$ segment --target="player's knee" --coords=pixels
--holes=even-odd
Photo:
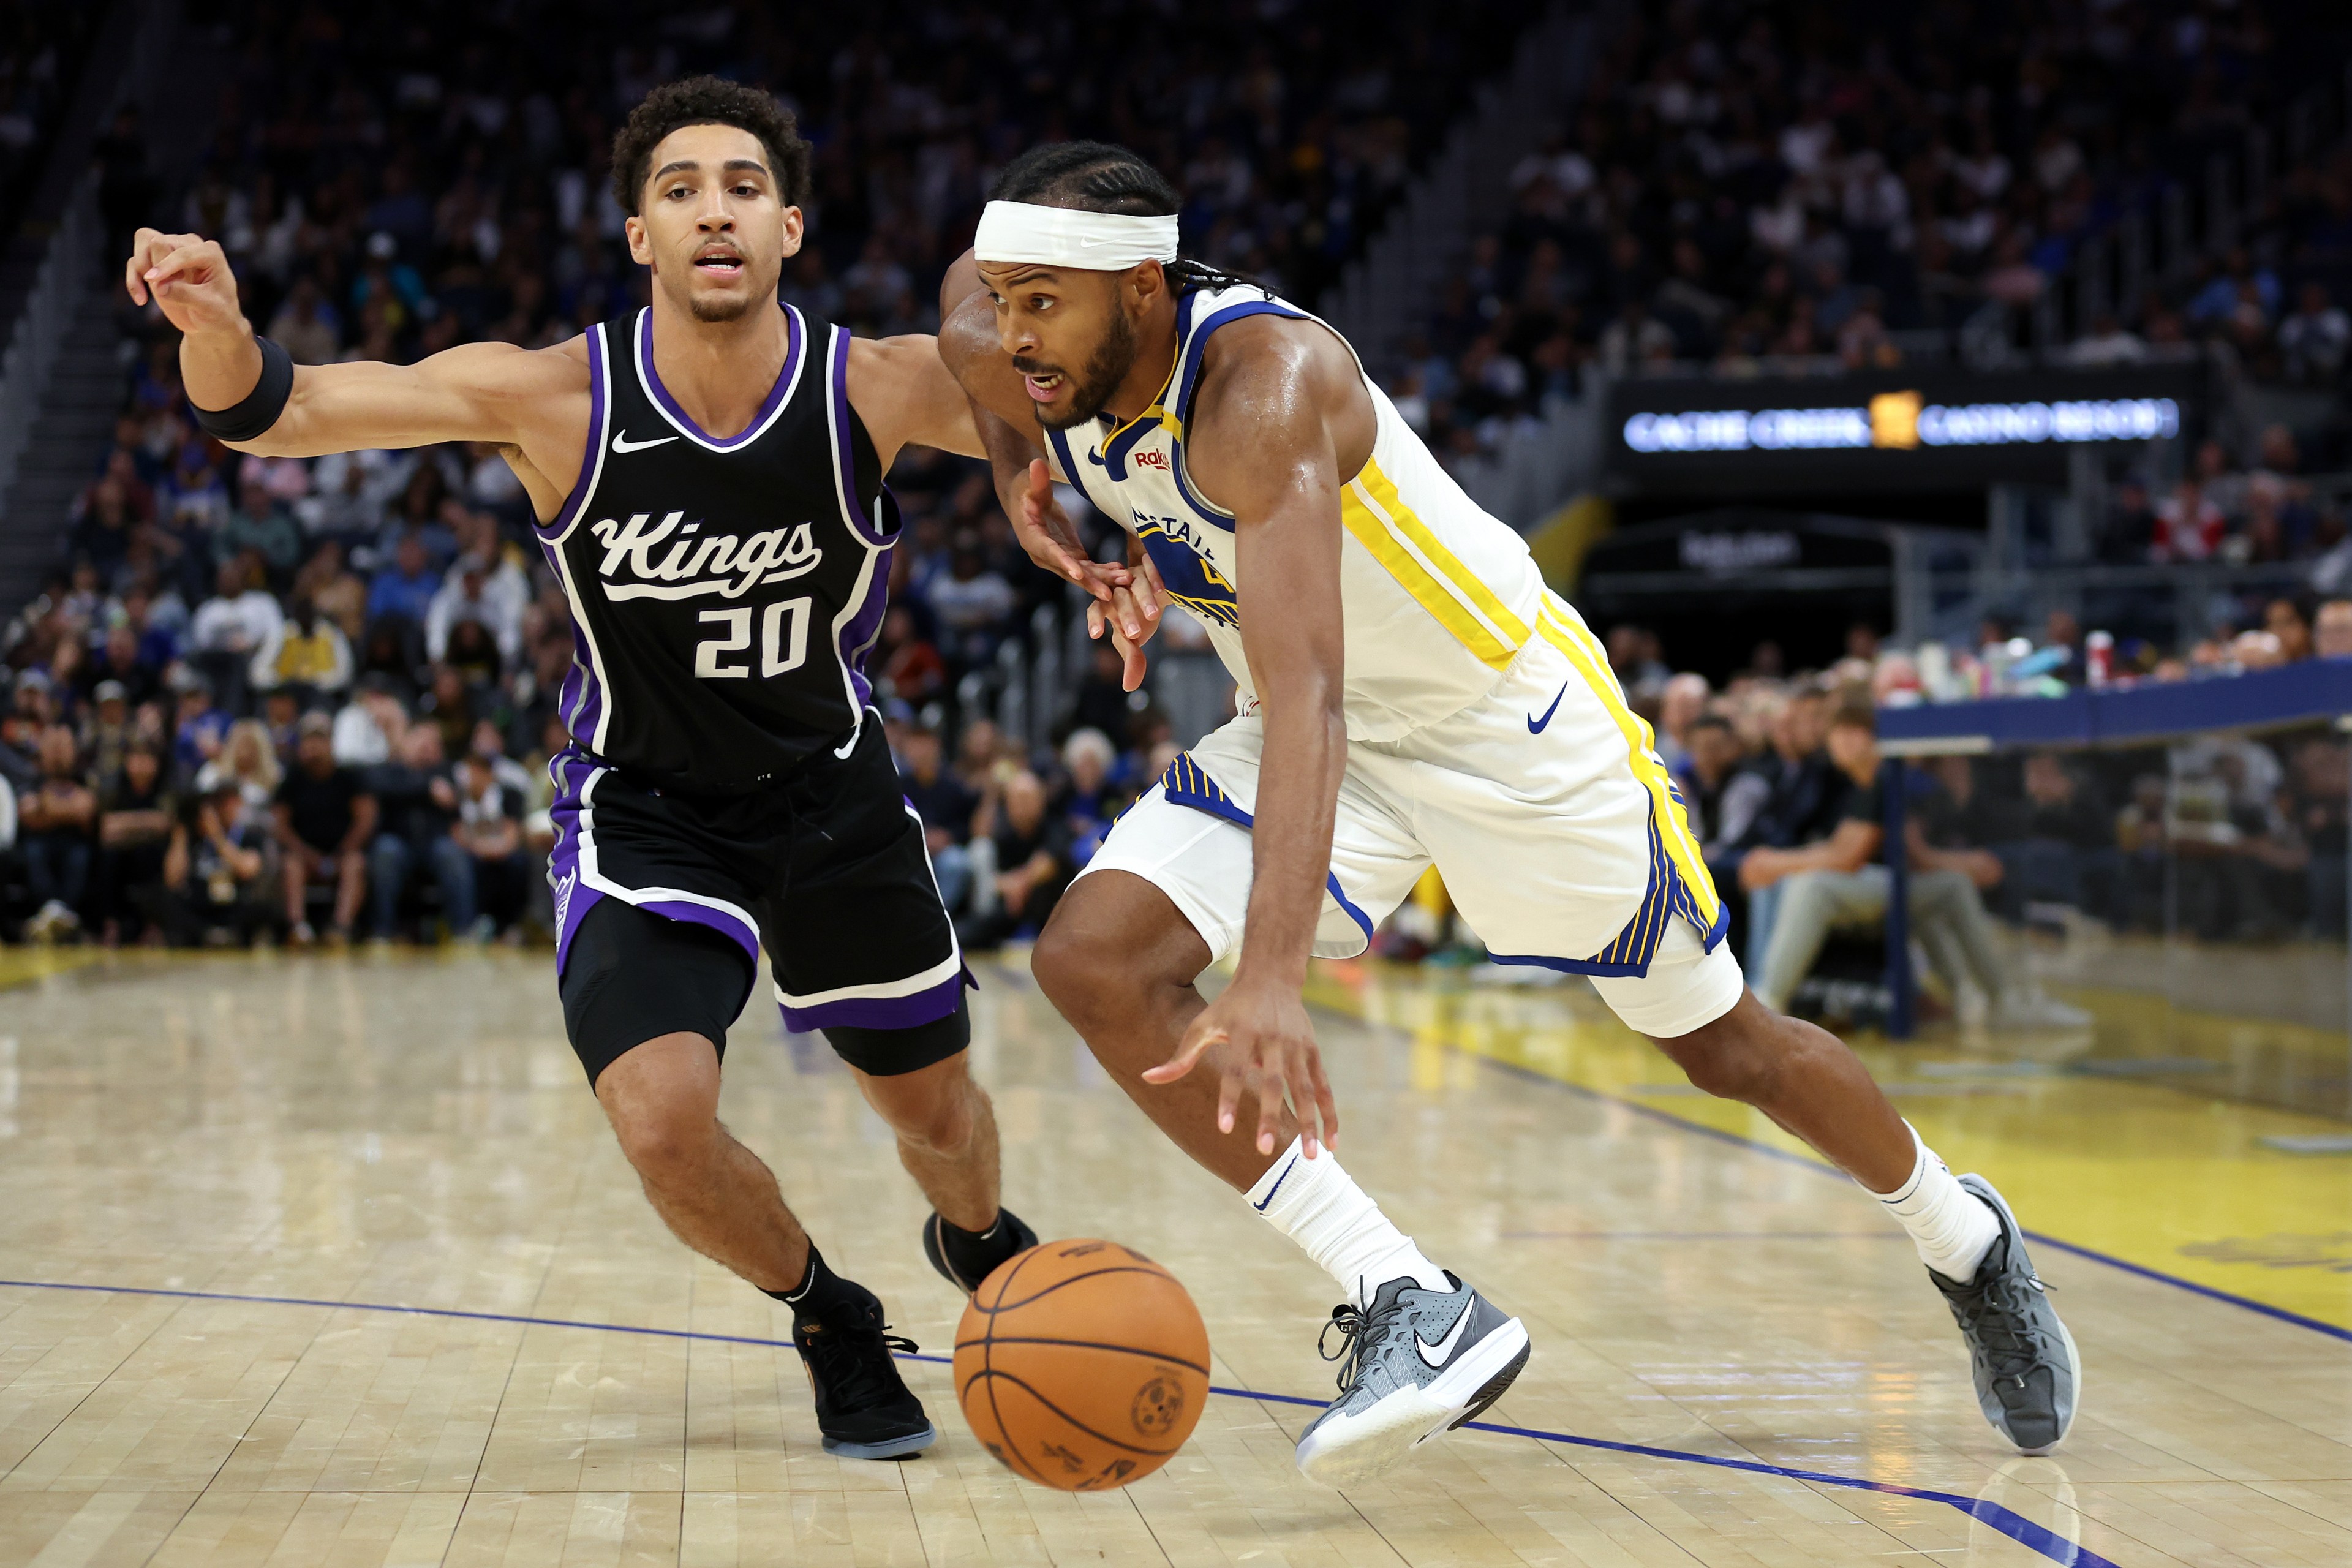
[[[687,1179],[706,1159],[716,1124],[707,1112],[691,1111],[681,1106],[674,1108],[647,1108],[629,1116],[614,1118],[614,1130],[625,1157],[641,1177],[650,1185],[664,1186]]]
[[[1031,958],[1032,973],[1044,994],[1072,1025],[1084,1031],[1087,1018],[1111,1005],[1118,994],[1132,988],[1131,959],[1126,963],[1104,933],[1072,920],[1051,920],[1035,942]]]
[[[921,1102],[895,1109],[890,1120],[899,1142],[922,1153],[939,1158],[954,1159],[970,1148],[978,1121],[971,1103],[972,1087],[966,1079],[949,1090],[929,1096]]]
[[[1752,1104],[1769,1100],[1781,1066],[1783,1054],[1778,1047],[1775,1029],[1769,1026],[1784,1021],[1759,1008],[1755,1017],[1727,1016],[1668,1045],[1670,1054],[1694,1086],[1714,1097]]]

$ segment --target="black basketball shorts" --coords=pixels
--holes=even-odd
[[[593,1082],[609,1062],[645,1039],[678,1030],[704,1034],[723,1049],[725,1029],[746,1000],[763,943],[785,1026],[821,1032],[849,1064],[877,1076],[910,1072],[962,1050],[970,1035],[961,993],[972,983],[930,868],[920,819],[907,802],[877,716],[870,713],[847,757],[824,751],[784,777],[744,796],[702,797],[649,786],[574,746],[553,758],[555,841],[548,869],[557,918],[559,983],[572,1040]],[[626,912],[589,919],[606,904],[627,906]]]

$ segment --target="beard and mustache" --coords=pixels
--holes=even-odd
[[[1096,418],[1133,366],[1138,354],[1139,340],[1135,324],[1123,310],[1114,310],[1106,335],[1090,354],[1083,370],[1072,381],[1071,403],[1067,414],[1050,417],[1043,405],[1034,405],[1040,426],[1047,429],[1065,430]],[[1054,368],[1017,355],[1012,363],[1024,375],[1054,374]]]

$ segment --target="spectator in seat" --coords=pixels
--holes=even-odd
[[[133,733],[127,691],[121,681],[108,679],[97,683],[81,735],[81,746],[89,778],[102,784],[120,771]]]
[[[2337,740],[2316,736],[2304,741],[2291,752],[2285,805],[2308,855],[2306,869],[2308,916],[2313,933],[2323,940],[2342,941],[2347,932],[2347,855],[2352,853],[2352,830],[2347,830],[2347,798],[2352,798],[2352,749]]]
[[[966,668],[982,664],[992,655],[1004,623],[1017,605],[1016,595],[1003,575],[987,564],[977,532],[970,530],[957,535],[948,573],[932,579],[926,593],[933,616],[940,630],[944,651]]]
[[[53,940],[79,933],[92,862],[92,840],[98,812],[96,796],[83,776],[74,731],[62,723],[50,725],[40,736],[40,781],[17,802],[18,842],[26,865],[27,887],[38,908],[25,931],[32,940]]]
[[[2289,378],[2314,386],[2331,386],[2340,380],[2352,343],[2352,319],[2330,299],[2326,284],[2316,279],[2305,282],[2299,292],[2297,309],[2280,322],[2276,336]]]
[[[1764,960],[1756,972],[1755,989],[1766,1005],[1785,1011],[1834,927],[1884,925],[1889,890],[1874,711],[1864,704],[1840,707],[1829,725],[1827,751],[1849,786],[1840,822],[1830,837],[1792,848],[1756,847],[1742,860],[1738,880],[1751,900],[1751,943],[1761,942]],[[1906,825],[1911,925],[1937,972],[1957,996],[1963,981],[1971,978],[1991,1001],[1989,1021],[1996,1029],[2067,1028],[2087,1026],[2088,1015],[2053,1001],[2004,969],[1979,890],[1997,884],[2002,874],[2000,861],[1985,850],[1940,851],[1930,847],[1915,819]]]
[[[427,658],[437,662],[447,658],[452,629],[463,621],[479,624],[488,632],[502,663],[511,665],[521,652],[522,617],[528,589],[511,569],[497,570],[480,554],[462,556],[428,605],[424,624]]]
[[[306,595],[294,597],[289,614],[278,622],[256,651],[248,674],[253,688],[266,692],[289,688],[301,694],[331,699],[349,686],[352,674],[352,654],[340,626],[320,614],[315,603]]]
[[[247,944],[258,931],[276,925],[275,843],[262,816],[247,807],[234,785],[223,784],[199,803],[194,826],[176,825],[166,852],[163,882],[150,892],[143,911],[175,946]]]
[[[1016,768],[983,800],[976,815],[973,832],[976,897],[962,927],[966,948],[990,950],[1018,934],[1041,929],[1074,874],[1066,828],[1048,812],[1045,789],[1034,773]]]
[[[946,666],[936,647],[919,632],[910,609],[898,605],[887,613],[873,668],[898,698],[918,707],[942,694],[946,684]]]
[[[2293,663],[2308,659],[2315,656],[2315,634],[2312,620],[2314,612],[2303,602],[2292,597],[2273,599],[2264,608],[2264,628],[2278,640],[2280,663]]]
[[[939,883],[943,904],[951,913],[961,910],[971,886],[971,869],[967,843],[978,799],[955,774],[944,770],[941,739],[935,729],[919,726],[907,729],[902,741],[900,769],[905,795],[922,819],[934,875]]]
[[[457,936],[470,935],[478,919],[474,861],[451,835],[458,806],[457,787],[446,763],[440,731],[431,724],[408,726],[399,738],[395,757],[361,771],[361,781],[378,803],[378,830],[369,848],[374,940],[386,942],[398,933],[400,905],[419,866],[430,875],[439,893],[443,915]]]
[[[252,657],[270,639],[283,618],[278,601],[256,584],[247,559],[241,556],[222,563],[215,575],[215,594],[198,606],[191,625],[190,640],[194,659],[230,710],[241,710]]]
[[[332,751],[331,719],[315,712],[300,721],[295,766],[288,772],[276,795],[275,830],[283,860],[283,881],[289,937],[296,945],[308,946],[317,938],[305,912],[309,889],[314,883],[330,883],[334,889],[332,936],[340,942],[348,942],[366,887],[366,848],[373,842],[378,814],[376,800],[366,793],[355,771],[336,765]]]
[[[416,530],[404,531],[394,550],[393,563],[378,570],[370,584],[366,611],[370,623],[393,616],[421,628],[443,586],[440,574],[433,570],[425,539]]]
[[[281,784],[283,771],[268,728],[262,721],[247,718],[231,724],[217,753],[195,772],[194,787],[199,794],[207,795],[223,784],[236,786],[254,813],[266,815]]]
[[[99,853],[100,910],[104,942],[110,948],[127,937],[135,940],[150,932],[159,941],[163,933],[142,911],[153,908],[165,881],[166,859],[182,815],[164,772],[162,754],[152,742],[137,740],[125,751],[120,771],[110,777],[100,801]]]
[[[2332,598],[2322,603],[2315,617],[2314,640],[2315,656],[2324,658],[2352,657],[2352,599]]]
[[[1990,842],[2005,870],[2000,888],[2002,911],[2011,919],[2022,919],[2029,900],[2058,904],[2114,919],[2123,879],[2114,816],[2079,773],[2055,753],[2042,752],[2030,754],[2023,764],[2024,819],[2015,839]]]
[[[1052,811],[1068,836],[1072,876],[1087,865],[1099,847],[1118,812],[1109,779],[1118,753],[1107,735],[1095,729],[1083,729],[1074,731],[1064,743],[1061,758],[1066,781],[1052,803]]]
[[[1661,689],[1655,733],[1656,747],[1660,758],[1670,770],[1675,768],[1685,756],[1688,729],[1705,710],[1712,692],[1706,677],[1690,672],[1675,673]]]
[[[457,769],[457,820],[451,831],[452,839],[471,862],[479,913],[460,934],[472,942],[487,942],[502,930],[512,931],[524,905],[529,868],[524,852],[522,825],[525,803],[520,794],[499,780],[493,762],[477,753],[461,757]]]
[[[239,485],[239,500],[213,537],[213,555],[218,564],[250,552],[261,563],[269,584],[281,587],[289,584],[302,554],[303,542],[299,524],[269,490],[263,470],[249,462]]]

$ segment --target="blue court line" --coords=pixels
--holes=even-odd
[[[2068,1568],[2118,1568],[2114,1563],[2005,1508],[1984,1500],[1840,1475],[1482,1421],[1471,1421],[1465,1429],[1699,1465],[1946,1504]],[[787,1349],[792,1343],[767,1338],[408,1305],[164,1289],[0,1279],[0,1289],[9,1288],[393,1313],[517,1325],[572,1328],[668,1339]],[[1328,1400],[1211,1384],[1212,1394],[1321,1409]],[[951,1357],[917,1352],[900,1355],[898,1359],[940,1365],[951,1364]]]
[[[1616,1107],[1675,1128],[1797,1165],[1853,1185],[1853,1179],[1832,1164],[1738,1134],[1679,1117],[1658,1108],[1612,1095],[1473,1051],[1473,1058],[1510,1074],[1553,1086],[1586,1099]],[[2143,1265],[2035,1230],[2020,1228],[2030,1241],[2146,1279],[2352,1343],[2352,1330]]]

